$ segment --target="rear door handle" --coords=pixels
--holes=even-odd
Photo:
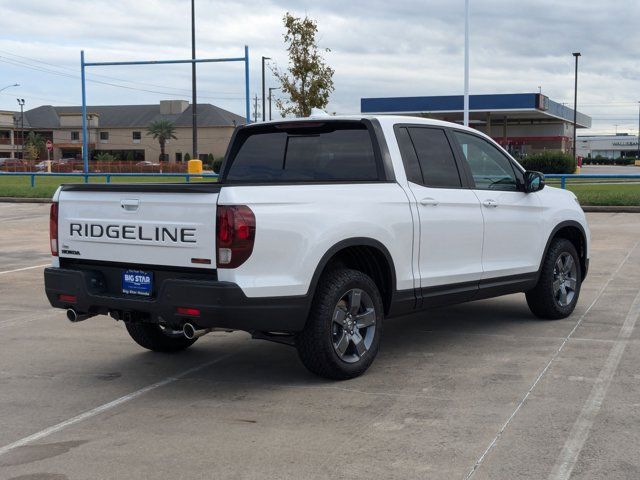
[[[431,197],[427,197],[420,200],[420,204],[426,206],[436,206],[440,203],[437,200]]]
[[[483,205],[488,208],[496,208],[498,205],[496,201],[492,199],[488,199],[483,202]]]

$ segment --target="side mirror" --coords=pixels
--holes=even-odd
[[[526,171],[524,174],[524,189],[525,193],[530,193],[542,190],[545,185],[545,179],[544,175],[540,172],[534,171]]]

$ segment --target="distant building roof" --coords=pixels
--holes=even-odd
[[[133,128],[137,127],[144,128],[154,121],[162,119],[169,120],[174,123],[176,127],[192,127],[192,108],[190,104],[182,113],[160,114],[160,103],[151,105],[127,105],[87,106],[87,113],[99,115],[99,128]],[[81,106],[58,106],[44,105],[24,112],[24,128],[32,128],[53,129],[61,127],[60,115],[81,115]],[[211,104],[197,104],[198,127],[218,127],[239,125],[245,123],[245,118]],[[15,114],[17,123],[20,123],[20,113]]]
[[[567,122],[573,122],[573,109],[551,100],[543,94],[537,93],[517,93],[513,94],[486,94],[469,96],[469,106],[470,114],[475,114],[480,120],[487,112],[503,114],[509,118],[519,119],[561,120]],[[389,97],[385,98],[361,98],[361,113],[404,114],[432,114],[436,119],[445,114],[455,114],[463,112],[464,95],[452,95],[450,96]],[[577,123],[578,127],[590,128],[591,124],[591,118],[583,113],[577,112]]]

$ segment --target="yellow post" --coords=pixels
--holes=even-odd
[[[188,161],[188,173],[192,175],[195,174],[202,174],[203,170],[203,165],[201,160],[195,159],[193,159]],[[195,177],[198,178],[203,178],[201,177]]]

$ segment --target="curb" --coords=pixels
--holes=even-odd
[[[612,213],[640,213],[640,206],[590,206],[586,205],[582,207],[585,212],[589,212]]]
[[[33,198],[11,197],[0,197],[0,202],[9,203],[51,203],[51,198]]]
[[[51,198],[33,198],[11,197],[0,197],[0,203],[51,203]]]

